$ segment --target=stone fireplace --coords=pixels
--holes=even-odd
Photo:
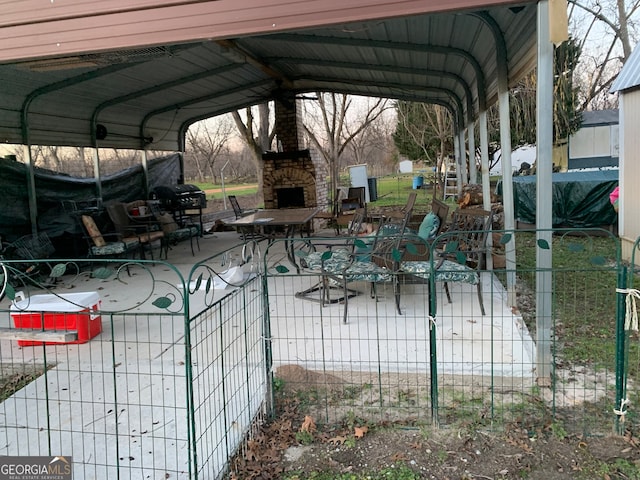
[[[288,208],[326,206],[328,200],[328,194],[327,173],[319,153],[309,149],[300,149],[302,141],[298,126],[301,121],[299,117],[295,96],[289,96],[275,101],[276,133],[280,152],[267,152],[263,154],[263,192],[265,208]]]
[[[289,208],[304,207],[305,205],[304,187],[284,187],[276,189],[276,203],[279,208]]]
[[[318,174],[309,149],[293,152],[273,152],[263,154],[264,168],[263,190],[265,208],[313,207],[326,204],[327,198],[327,186],[326,175]]]

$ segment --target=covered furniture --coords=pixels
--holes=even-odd
[[[618,184],[618,170],[601,170],[597,171],[575,171],[552,174],[552,226],[556,228],[565,227],[576,228],[607,227],[617,223],[617,214],[610,203],[609,196]],[[515,219],[520,223],[536,225],[536,192],[537,178],[536,174],[513,177],[514,213]],[[503,184],[499,183],[496,188],[496,193],[501,195]]]

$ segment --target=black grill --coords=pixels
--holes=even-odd
[[[168,186],[166,185],[158,186],[153,189],[152,196],[159,201],[162,208],[172,212],[189,209],[199,209],[206,208],[207,201],[205,192],[199,189],[197,186],[189,184],[182,184],[180,185]]]
[[[162,210],[169,211],[180,226],[184,226],[188,223],[192,223],[195,216],[198,220],[201,237],[203,233],[202,210],[207,206],[206,194],[195,185],[187,184],[182,184],[171,186],[164,185],[155,187],[152,192],[152,198],[158,201]],[[197,213],[191,213],[195,209]]]

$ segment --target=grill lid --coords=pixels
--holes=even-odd
[[[152,197],[161,201],[162,207],[173,209],[183,207],[197,207],[206,208],[206,193],[194,185],[189,184],[171,185],[164,185],[156,186],[152,192]]]

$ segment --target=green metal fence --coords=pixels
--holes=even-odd
[[[603,231],[554,231],[551,244],[538,240],[534,231],[497,232],[492,241],[499,261],[500,248],[514,239],[517,253],[515,268],[481,271],[485,316],[481,313],[475,285],[450,282],[450,303],[441,281],[420,281],[390,267],[373,291],[368,281],[355,281],[345,285],[337,278],[303,266],[310,252],[327,252],[326,244],[347,239],[296,238],[238,245],[183,270],[167,263],[103,261],[77,269],[77,262],[60,261],[50,278],[29,277],[24,270],[3,273],[0,309],[0,355],[4,396],[0,405],[0,455],[72,455],[77,478],[221,478],[259,424],[277,413],[281,401],[322,423],[343,423],[355,420],[444,426],[472,424],[499,429],[513,424],[533,430],[558,423],[567,431],[594,434],[621,432],[637,424],[639,336],[630,326],[637,266],[620,261],[620,241]],[[26,306],[16,309],[10,302],[49,293],[45,288],[26,288],[32,281],[47,285],[53,295],[96,291],[101,303],[97,309],[76,313],[62,312],[65,319],[76,314],[76,324],[58,325],[57,330],[71,330],[87,342],[29,346],[18,343],[60,333],[30,323]],[[541,332],[536,305],[540,298],[552,301],[552,320],[550,330]],[[540,275],[535,258],[549,248],[553,255],[552,275]],[[541,379],[540,352],[551,351],[550,377]],[[78,321],[89,322],[99,320],[102,332],[79,328]],[[74,297],[72,307],[86,306]]]
[[[227,470],[230,460],[252,435],[253,429],[264,421],[270,408],[271,380],[268,372],[264,331],[265,317],[260,250],[255,242],[230,249],[195,265],[189,275],[189,316],[188,343],[191,347],[188,373],[192,406],[190,421],[194,443],[194,479],[216,479]]]
[[[536,240],[536,231],[494,232],[495,251],[514,238],[518,252],[515,268],[483,271],[481,277],[486,316],[480,313],[475,286],[462,283],[450,284],[452,302],[448,301],[441,281],[417,283],[405,273],[390,270],[390,278],[377,285],[377,298],[371,298],[367,282],[352,282],[348,286],[359,293],[348,301],[347,323],[343,322],[344,302],[321,303],[318,295],[294,295],[320,283],[323,271],[304,269],[299,273],[275,252],[280,251],[275,244],[266,253],[274,370],[281,397],[297,401],[306,413],[323,422],[341,423],[355,416],[366,420],[434,423],[442,425],[470,422],[501,428],[515,421],[534,426],[563,421],[565,430],[591,434],[610,432],[617,420],[620,400],[616,395],[616,335],[630,335],[617,332],[618,277],[623,270],[618,239],[603,230],[554,230],[552,244]],[[546,291],[552,304],[552,326],[546,333],[537,328],[538,288]],[[549,283],[539,283],[540,271],[536,269],[536,255],[551,248],[554,261]],[[540,351],[551,351],[550,377],[541,378]],[[401,315],[394,308],[394,279],[401,289]],[[330,294],[340,299],[343,287],[333,284]],[[326,247],[325,240],[311,239],[318,251]],[[509,272],[516,278],[514,286],[506,285]],[[509,304],[511,288],[518,303]],[[634,415],[626,414],[627,423]]]
[[[77,261],[61,261],[55,267],[60,275],[55,279],[24,275],[22,265],[12,262],[3,263],[0,346],[3,397],[0,406],[0,455],[72,455],[75,479],[127,478],[220,478],[254,424],[264,415],[268,389],[263,333],[262,280],[245,250],[244,265],[239,274],[229,275],[229,262],[242,261],[242,245],[194,265],[192,271],[181,272],[174,266],[161,262],[98,261],[78,275]],[[61,331],[76,336],[65,339],[67,343],[47,344],[42,341],[58,340]]]

